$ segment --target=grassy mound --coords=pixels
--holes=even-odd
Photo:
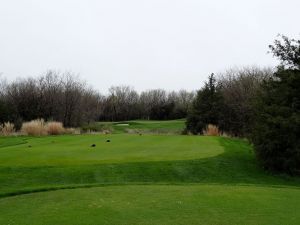
[[[0,224],[296,224],[299,220],[298,209],[300,209],[300,179],[286,176],[276,176],[266,173],[258,167],[251,147],[246,141],[221,137],[202,137],[196,136],[121,134],[53,136],[36,138],[12,137],[0,138]]]
[[[26,144],[19,144],[19,139],[14,137],[17,145],[0,148],[0,196],[14,195],[22,193],[80,186],[91,186],[109,184],[154,183],[203,183],[267,185],[299,185],[299,179],[275,176],[267,174],[257,167],[251,147],[245,141],[219,137],[203,137],[189,136],[137,135],[120,134],[116,135],[90,135],[46,137],[28,139]],[[90,144],[97,144],[93,149]],[[105,142],[108,138],[112,142]]]

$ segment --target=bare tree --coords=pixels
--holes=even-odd
[[[243,136],[249,133],[250,126],[252,114],[253,113],[252,106],[253,101],[260,86],[264,79],[271,77],[274,71],[270,68],[246,67],[240,68],[231,69],[222,74],[219,74],[218,81],[219,85],[220,85],[226,108],[223,111],[225,123],[228,131],[234,135],[239,136]]]
[[[145,91],[139,94],[130,86],[112,86],[109,90],[109,94],[105,96],[96,91],[90,87],[76,75],[70,72],[62,73],[50,70],[37,78],[32,78],[20,79],[6,84],[1,78],[0,89],[0,109],[1,121],[8,120],[19,124],[24,121],[40,118],[47,120],[54,120],[63,122],[65,126],[79,126],[84,123],[90,123],[97,120],[109,120],[113,121],[118,120],[145,119],[170,119],[181,118],[185,116],[193,97],[192,93],[182,90],[178,92],[173,92],[167,93],[165,90],[157,89]]]
[[[49,70],[51,71],[47,71],[45,75],[40,77],[38,80],[39,91],[40,99],[40,111],[41,117],[45,118],[46,119],[61,120],[62,118],[61,113],[60,115],[61,110],[60,109],[62,101],[61,99],[62,93],[62,82],[61,77],[60,77],[58,72],[53,71]]]
[[[63,89],[62,98],[63,122],[65,126],[78,126],[80,123],[80,109],[82,98],[83,95],[86,87],[86,83],[82,81],[77,77],[79,76],[75,76],[71,73],[65,73],[63,77],[62,82]]]
[[[136,111],[138,104],[139,97],[137,92],[132,88],[128,86],[112,86],[109,90],[108,103],[112,113],[112,120],[126,120],[135,118],[138,116],[138,112]]]

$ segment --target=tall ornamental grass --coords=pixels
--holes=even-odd
[[[45,122],[44,119],[37,119],[35,120],[31,120],[33,121],[23,123],[21,130],[21,134],[25,135],[34,136],[56,135],[69,134],[76,134],[80,133],[80,130],[72,128],[64,128],[63,123],[55,121]]]
[[[22,124],[21,131],[22,134],[33,136],[40,136],[47,135],[48,133],[46,127],[45,121],[42,119],[37,119],[29,122],[25,122]]]
[[[7,136],[9,136],[15,133],[15,131],[14,124],[9,122],[7,122],[2,125],[0,125],[0,135]]]
[[[54,122],[48,122],[45,127],[46,130],[48,135],[60,135],[65,133],[65,128],[64,128],[62,123],[61,122],[57,122],[53,121]]]

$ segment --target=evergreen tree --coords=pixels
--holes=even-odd
[[[188,114],[187,118],[186,127],[187,131],[191,132],[194,134],[202,134],[205,127],[209,124],[213,124],[219,126],[221,129],[223,125],[221,117],[221,113],[223,105],[223,99],[219,88],[216,81],[214,74],[212,74],[208,77],[208,81],[203,88],[197,92],[197,95],[192,104],[191,110]]]
[[[256,105],[256,114],[254,130],[253,129],[252,138],[257,156],[263,167],[269,170],[279,172],[286,172],[292,174],[300,174],[300,69],[300,50],[300,42],[289,38],[283,37],[284,42],[276,40],[275,45],[270,47],[275,56],[279,57],[281,63],[273,77],[265,81],[259,94]]]

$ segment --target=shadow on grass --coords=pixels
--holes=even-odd
[[[225,138],[219,138],[219,142],[224,149],[224,153],[215,157],[194,160],[172,161],[147,162],[112,164],[89,165],[58,167],[0,167],[0,197],[4,197],[28,193],[45,191],[62,189],[114,185],[141,184],[176,184],[181,185],[194,183],[197,184],[216,184],[239,185],[281,186],[300,187],[300,178],[286,176],[272,175],[267,173],[258,167],[251,147],[241,140]]]

